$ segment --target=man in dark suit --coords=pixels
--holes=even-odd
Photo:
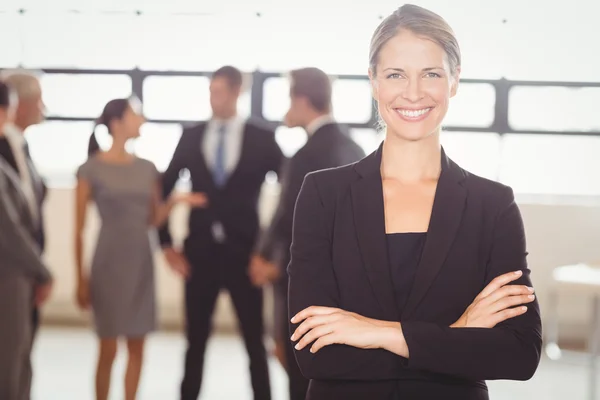
[[[41,252],[34,238],[36,230],[34,226],[32,214],[19,176],[4,158],[0,156],[0,261],[0,333],[0,399],[29,399],[31,383],[31,365],[30,360],[32,328],[31,310],[34,304],[34,284],[38,287],[50,287],[51,275],[41,259]],[[11,102],[17,96],[11,96],[8,86],[0,80],[0,127],[4,127],[12,112]],[[47,299],[48,291],[38,291],[35,303],[41,304]],[[0,140],[4,138],[4,130],[0,128]]]
[[[173,269],[186,276],[185,292],[187,348],[184,377],[181,386],[181,400],[195,400],[200,392],[206,343],[209,336],[213,309],[220,290],[227,289],[234,305],[250,361],[250,371],[255,400],[267,400],[271,398],[267,359],[263,338],[263,290],[252,285],[247,273],[247,268],[259,229],[257,204],[266,173],[272,171],[279,172],[284,157],[275,140],[274,132],[257,121],[245,120],[237,115],[237,104],[242,85],[242,74],[235,67],[225,66],[213,73],[210,85],[210,99],[213,116],[209,121],[184,130],[171,162],[164,175],[163,181],[165,198],[172,191],[182,169],[187,169],[191,175],[192,191],[206,193],[209,203],[206,208],[191,210],[189,218],[189,232],[184,244],[183,253],[173,248],[167,225],[160,230],[160,237],[166,259]]]
[[[348,132],[335,122],[331,114],[331,100],[332,90],[329,78],[324,72],[316,68],[306,68],[291,71],[291,106],[285,118],[285,124],[289,127],[303,127],[309,136],[306,144],[296,153],[287,166],[283,175],[280,200],[270,227],[262,238],[250,265],[250,275],[255,285],[260,286],[270,282],[275,284],[276,341],[289,377],[290,400],[305,400],[309,381],[301,373],[294,358],[288,331],[287,298],[288,277],[285,271],[290,258],[289,250],[292,240],[293,213],[296,200],[306,174],[318,170],[335,167],[355,162],[364,157],[364,152],[350,137]]]
[[[35,74],[25,70],[3,71],[0,76],[6,85],[16,94],[18,102],[13,118],[8,123],[4,124],[2,137],[0,137],[0,155],[14,171],[20,179],[22,189],[31,213],[36,241],[43,252],[44,248],[43,203],[46,193],[46,187],[31,158],[28,145],[24,135],[26,129],[43,121],[45,108],[42,99],[41,85]],[[51,290],[51,282],[36,287],[35,291],[37,297],[47,297]],[[33,324],[32,337],[35,337],[39,323],[39,310],[36,303],[32,312]]]

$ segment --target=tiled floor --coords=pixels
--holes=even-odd
[[[43,328],[37,340],[33,360],[35,370],[33,400],[93,400],[93,377],[96,352],[95,337],[88,330]],[[534,379],[527,382],[488,382],[492,400],[580,400],[588,400],[585,385],[588,379],[583,358],[575,358],[569,361],[553,362],[544,359]],[[205,383],[202,390],[201,400],[252,400],[247,369],[247,360],[242,343],[237,336],[216,336],[211,341],[208,348]],[[178,383],[181,376],[184,342],[180,334],[169,333],[158,333],[149,338],[144,369],[138,400],[177,400]],[[286,375],[273,358],[270,363],[273,394],[273,400],[286,400]],[[122,351],[113,370],[113,387],[111,399],[122,400],[122,380],[124,364],[124,355]]]

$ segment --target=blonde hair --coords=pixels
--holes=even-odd
[[[443,48],[447,56],[450,69],[452,76],[456,73],[461,64],[461,55],[459,45],[452,29],[444,19],[438,15],[417,5],[407,4],[402,6],[382,21],[373,34],[370,45],[369,62],[369,67],[373,76],[376,76],[376,69],[378,62],[379,54],[384,45],[400,31],[404,29],[413,33],[431,40]]]
[[[15,70],[4,70],[0,71],[0,79],[14,91],[19,99],[24,99],[39,95],[41,89],[39,79],[40,74],[38,72],[24,69],[17,69]]]

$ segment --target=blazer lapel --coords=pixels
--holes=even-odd
[[[381,156],[381,146],[378,151],[356,164],[355,169],[363,178],[352,184],[351,189],[353,212],[360,251],[362,255],[365,268],[374,293],[387,319],[396,320],[398,313],[390,273],[385,231],[385,223],[383,193],[380,170]]]
[[[421,259],[418,266],[412,289],[402,314],[401,319],[409,318],[425,295],[434,280],[442,267],[448,252],[454,240],[461,222],[463,212],[465,207],[467,194],[466,188],[461,184],[465,177],[464,172],[446,156],[442,149],[442,170],[436,191],[426,240]]]

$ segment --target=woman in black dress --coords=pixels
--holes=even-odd
[[[371,44],[369,76],[386,136],[378,150],[354,165],[312,173],[306,177],[296,205],[291,252],[289,298],[292,339],[296,343],[296,359],[304,375],[311,380],[307,399],[489,399],[485,380],[498,379],[526,380],[532,377],[539,363],[541,350],[541,326],[539,308],[529,276],[523,223],[511,188],[469,173],[449,159],[440,144],[440,129],[451,99],[457,92],[461,63],[460,49],[451,28],[440,16],[417,6],[405,5],[384,20],[375,32]]]

